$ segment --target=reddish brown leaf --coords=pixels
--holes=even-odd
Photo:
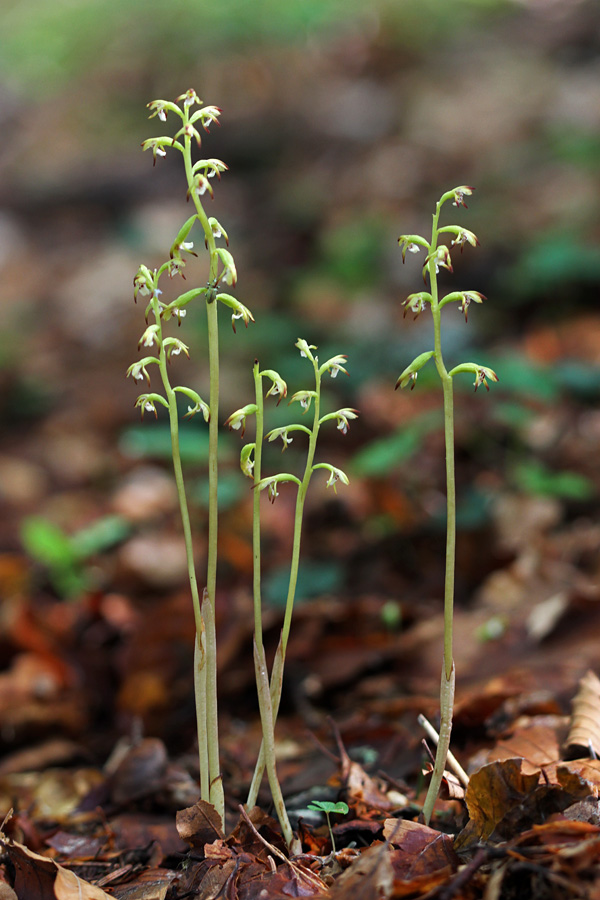
[[[488,839],[508,813],[523,803],[524,799],[536,789],[539,781],[540,770],[529,774],[523,773],[520,759],[508,759],[501,762],[489,763],[471,776],[465,797],[470,818],[469,822],[455,840],[455,850],[463,849],[475,842]]]
[[[210,844],[214,841],[223,838],[221,827],[220,818],[213,805],[200,799],[195,805],[177,812],[176,819],[177,829],[181,838],[186,841],[194,848],[202,848],[206,844]]]
[[[459,861],[453,849],[452,839],[436,830],[417,822],[407,820],[387,819],[384,824],[384,837],[399,849],[394,851],[392,859],[395,877],[408,880],[421,875],[426,875],[441,869],[455,870],[458,866]]]

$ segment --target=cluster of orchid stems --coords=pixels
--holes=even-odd
[[[326,484],[336,489],[336,482],[348,484],[348,478],[342,470],[328,463],[315,463],[314,459],[320,427],[326,422],[335,420],[338,430],[346,435],[350,422],[359,415],[355,409],[343,408],[321,416],[321,381],[326,372],[334,379],[339,372],[345,372],[346,355],[337,355],[320,364],[314,352],[317,348],[300,338],[295,345],[312,366],[314,374],[314,389],[296,391],[288,403],[298,402],[306,414],[312,406],[313,414],[311,427],[298,423],[276,428],[264,435],[264,397],[277,396],[280,400],[287,396],[287,384],[278,373],[271,369],[260,370],[258,360],[254,364],[255,402],[236,410],[225,422],[232,429],[240,430],[243,437],[247,416],[255,416],[255,441],[244,445],[241,451],[240,464],[243,473],[253,480],[253,542],[254,660],[263,738],[246,805],[251,809],[256,803],[259,788],[266,769],[275,808],[288,846],[294,848],[294,839],[276,773],[274,729],[280,704],[285,660],[291,625],[298,573],[304,505],[312,473],[321,468],[330,473]],[[271,503],[279,496],[278,486],[288,481],[296,485],[296,502],[288,590],[282,631],[269,678],[263,642],[261,580],[260,493],[266,490]],[[294,432],[305,433],[308,441],[303,478],[286,472],[266,477],[262,476],[262,446],[264,439],[270,442],[282,440],[284,452],[292,441]],[[263,383],[265,379],[271,384],[265,395]]]
[[[237,279],[235,262],[229,250],[216,244],[221,238],[228,247],[227,233],[215,218],[207,216],[200,199],[207,194],[213,199],[212,177],[219,179],[228,166],[216,158],[193,160],[192,145],[201,146],[200,127],[207,133],[213,122],[217,124],[221,109],[203,105],[194,90],[189,90],[174,102],[159,100],[148,103],[152,115],[164,123],[171,112],[180,127],[173,136],[160,136],[143,141],[143,150],[152,149],[154,162],[171,148],[181,152],[188,186],[187,197],[195,211],[182,226],[170,249],[169,259],[156,269],[141,265],[134,279],[134,297],[149,297],[145,312],[146,328],[139,342],[139,348],[151,348],[150,353],[130,366],[126,375],[150,385],[150,369],[156,364],[162,382],[163,394],[149,390],[138,397],[135,404],[142,411],[157,414],[157,405],[166,407],[169,415],[173,463],[187,556],[187,565],[196,627],[194,679],[198,737],[201,798],[214,805],[222,823],[224,819],[224,797],[219,758],[216,670],[215,597],[217,561],[217,462],[219,383],[219,342],[217,309],[219,301],[232,311],[232,326],[239,318],[247,325],[253,318],[251,311],[230,294],[222,291],[222,285],[235,286]],[[209,499],[206,585],[200,599],[194,564],[192,537],[180,455],[177,398],[178,393],[188,400],[186,418],[200,413],[209,425]],[[196,391],[188,387],[171,384],[169,366],[172,358],[184,354],[189,358],[189,347],[178,338],[164,334],[168,322],[180,324],[191,302],[205,300],[208,325],[209,399],[207,404]],[[159,284],[162,278],[184,277],[187,254],[196,256],[190,236],[197,222],[200,229],[208,257],[208,279],[205,286],[186,291],[170,302],[164,302]]]
[[[467,320],[469,304],[480,303],[486,298],[480,293],[472,290],[451,292],[439,298],[437,279],[440,268],[453,272],[450,247],[460,247],[461,253],[466,243],[475,247],[480,243],[474,234],[461,226],[451,225],[439,227],[439,219],[442,206],[450,200],[455,207],[466,207],[465,197],[471,195],[474,189],[468,186],[460,186],[443,194],[435,208],[430,242],[418,235],[401,235],[398,240],[404,261],[407,252],[418,253],[422,248],[426,255],[423,270],[423,279],[426,285],[429,277],[430,290],[412,294],[404,301],[405,315],[409,310],[417,316],[429,306],[432,315],[434,328],[434,349],[419,354],[397,379],[396,387],[414,387],[420,370],[433,358],[442,385],[443,394],[447,497],[447,527],[444,608],[444,643],[440,698],[440,731],[434,766],[423,808],[424,821],[429,824],[441,784],[449,748],[452,724],[455,677],[453,654],[453,613],[455,569],[456,504],[454,449],[453,377],[460,373],[469,373],[475,376],[475,390],[483,384],[489,391],[488,381],[498,382],[498,377],[491,368],[472,362],[462,363],[448,371],[443,360],[441,341],[441,310],[447,304],[456,302]],[[451,235],[450,245],[438,243],[441,235]]]

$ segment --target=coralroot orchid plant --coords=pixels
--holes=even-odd
[[[219,377],[218,301],[230,308],[233,329],[240,318],[246,326],[254,320],[251,311],[230,294],[221,290],[222,285],[235,286],[237,279],[236,265],[229,250],[215,243],[221,238],[230,245],[222,224],[206,214],[201,197],[214,194],[210,179],[228,170],[224,162],[214,158],[193,160],[192,145],[201,146],[200,126],[206,132],[219,119],[221,109],[202,105],[194,90],[190,90],[173,101],[156,100],[148,104],[152,116],[165,123],[170,112],[179,119],[175,136],[160,136],[143,141],[143,150],[152,150],[154,162],[172,148],[181,152],[188,186],[187,197],[196,210],[182,226],[171,247],[168,259],[155,270],[141,264],[134,279],[134,300],[139,295],[149,298],[145,313],[146,326],[138,347],[151,348],[150,353],[131,365],[126,375],[150,385],[150,370],[157,365],[164,393],[149,390],[138,397],[134,405],[157,416],[157,405],[168,408],[173,462],[182,521],[196,630],[194,669],[201,799],[212,804],[224,825],[224,794],[220,771],[216,682],[215,598],[217,562],[217,508]],[[295,345],[312,366],[314,374],[314,389],[297,391],[289,402],[298,402],[305,413],[313,407],[313,425],[292,424],[264,433],[264,378],[271,382],[265,396],[286,397],[287,385],[277,372],[254,365],[255,402],[235,411],[225,424],[244,433],[246,417],[256,415],[256,440],[242,448],[240,462],[242,472],[253,480],[254,624],[254,658],[263,740],[248,798],[248,807],[254,806],[265,769],[286,842],[292,851],[297,848],[276,775],[274,728],[280,704],[285,657],[290,631],[298,573],[303,513],[309,483],[315,469],[328,471],[327,487],[349,482],[345,472],[330,464],[313,462],[320,426],[328,421],[336,421],[338,430],[345,434],[358,411],[347,407],[321,416],[321,379],[328,371],[332,378],[345,370],[346,357],[338,354],[320,365],[313,346],[300,338]],[[272,503],[278,495],[278,484],[294,482],[297,493],[288,593],[282,633],[269,679],[262,634],[260,516],[260,495],[265,489]],[[177,394],[188,400],[186,418],[200,413],[209,425],[209,502],[206,586],[200,601],[193,556],[192,536],[179,447]],[[193,388],[171,384],[169,365],[173,357],[183,354],[189,358],[189,348],[183,341],[166,333],[168,322],[180,325],[189,303],[204,298],[208,323],[209,399],[207,404]],[[285,451],[295,432],[304,432],[309,439],[303,478],[286,472],[262,478],[262,442],[281,439]],[[197,256],[189,239],[196,224],[201,228],[208,259],[208,280],[205,286],[189,289],[170,302],[162,301],[161,278],[185,277],[186,254]]]
[[[201,146],[200,127],[207,133],[212,123],[217,123],[221,110],[214,106],[203,106],[194,90],[189,90],[174,102],[156,100],[148,104],[151,116],[165,123],[170,112],[177,120],[178,128],[174,136],[160,136],[143,141],[143,150],[152,150],[154,162],[172,148],[182,153],[188,188],[186,196],[196,210],[182,226],[170,249],[169,258],[157,270],[141,265],[134,279],[134,299],[139,295],[149,298],[145,313],[147,326],[139,342],[139,348],[153,348],[151,353],[130,366],[127,375],[150,384],[150,368],[157,365],[164,393],[144,392],[135,400],[143,416],[145,412],[157,413],[157,405],[166,407],[169,414],[173,462],[186,548],[188,573],[193,604],[196,630],[194,676],[198,737],[201,798],[214,805],[222,823],[224,819],[224,796],[220,771],[216,682],[215,598],[217,561],[217,457],[219,397],[219,345],[217,308],[220,302],[232,310],[232,326],[238,318],[247,326],[253,317],[249,309],[230,294],[221,290],[222,285],[235,286],[237,279],[235,262],[229,250],[216,244],[220,238],[228,245],[227,234],[217,219],[207,216],[201,198],[214,195],[211,179],[220,177],[227,167],[221,160],[210,158],[193,161],[192,145]],[[209,425],[209,501],[206,587],[200,600],[194,564],[192,537],[179,448],[177,394],[188,400],[186,418],[200,413]],[[210,385],[208,404],[192,388],[171,384],[168,366],[173,357],[183,354],[189,357],[189,347],[178,338],[165,334],[168,323],[180,325],[189,303],[204,298],[208,323],[208,350]],[[200,227],[208,258],[208,280],[206,286],[189,289],[168,304],[161,300],[160,278],[184,277],[187,254],[197,255],[189,238],[196,224]]]
[[[437,278],[440,268],[453,272],[449,247],[460,247],[461,253],[466,243],[475,247],[480,243],[474,234],[461,226],[451,225],[439,227],[439,218],[442,207],[449,199],[455,207],[466,207],[465,197],[471,195],[474,189],[468,186],[460,186],[443,194],[437,203],[433,219],[430,241],[418,235],[401,235],[398,240],[404,261],[407,253],[418,253],[422,248],[426,254],[423,270],[424,283],[429,276],[430,290],[412,294],[404,301],[405,313],[412,311],[415,318],[429,306],[433,318],[434,334],[434,349],[419,354],[399,377],[395,387],[415,386],[419,372],[432,358],[442,383],[443,394],[447,497],[447,527],[444,608],[444,643],[440,698],[441,723],[434,768],[423,808],[424,821],[429,824],[442,779],[449,748],[452,724],[455,677],[453,654],[453,616],[455,564],[456,508],[454,445],[453,377],[461,373],[468,373],[475,376],[475,390],[482,385],[489,391],[488,381],[498,382],[498,377],[492,369],[477,363],[469,362],[460,364],[448,371],[443,360],[441,340],[441,315],[443,306],[456,301],[467,322],[468,308],[472,302],[480,304],[486,297],[474,290],[454,291],[439,298]],[[441,235],[451,235],[450,246],[439,241]]]
[[[351,421],[357,418],[358,412],[350,408],[343,408],[321,416],[321,387],[323,375],[327,373],[334,379],[340,371],[346,374],[346,355],[335,355],[321,364],[313,351],[318,348],[299,338],[295,345],[313,367],[314,389],[297,391],[288,403],[298,402],[305,413],[313,406],[312,426],[296,423],[273,429],[264,436],[264,413],[263,380],[268,379],[272,383],[265,396],[279,396],[278,402],[287,395],[287,383],[273,370],[260,370],[257,360],[254,365],[255,402],[235,411],[226,422],[230,428],[244,431],[246,418],[253,414],[256,418],[255,442],[244,445],[240,457],[241,470],[253,481],[253,541],[254,657],[263,739],[247,801],[247,808],[254,807],[265,768],[278,817],[288,846],[293,847],[293,836],[276,773],[274,728],[280,704],[285,660],[291,625],[298,573],[304,507],[309,484],[314,471],[321,468],[330,473],[326,486],[336,488],[336,483],[348,484],[348,477],[342,470],[328,463],[315,463],[314,459],[320,426],[329,421],[335,421],[337,429],[346,435]],[[294,483],[297,489],[289,580],[283,626],[269,679],[263,643],[262,624],[260,511],[260,493],[266,490],[271,503],[279,496],[278,486],[286,482]],[[281,440],[283,453],[293,440],[292,433],[305,433],[309,437],[302,479],[287,472],[262,477],[262,448],[263,438],[270,442]]]

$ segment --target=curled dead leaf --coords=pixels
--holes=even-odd
[[[591,749],[596,756],[600,756],[600,680],[593,671],[589,670],[580,680],[578,690],[574,699],[570,727],[565,746],[576,753],[582,747],[589,755]]]

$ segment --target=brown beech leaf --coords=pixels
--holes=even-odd
[[[522,773],[522,759],[508,759],[498,762],[493,762],[484,766],[471,776],[465,797],[470,818],[468,824],[457,837],[454,844],[455,850],[464,849],[476,842],[488,839],[508,814],[517,807],[521,806],[526,798],[536,790],[539,782],[540,770],[527,774]]]
[[[396,878],[408,880],[449,867],[454,870],[458,867],[459,861],[452,845],[452,838],[418,822],[390,818],[385,820],[383,835],[396,848],[393,857],[393,867]]]
[[[202,848],[206,844],[210,844],[219,839],[223,838],[219,816],[214,806],[206,801],[199,800],[194,806],[178,811],[176,815],[176,823],[179,836],[195,848]]]
[[[580,680],[578,690],[573,702],[573,707],[569,731],[565,746],[569,748],[582,748],[589,753],[590,746],[596,755],[600,757],[600,680],[593,671],[589,670]]]
[[[330,892],[330,900],[345,900],[350,897],[354,900],[386,900],[392,896],[394,885],[394,870],[392,866],[389,843],[375,843],[361,854],[343,873],[335,882]]]
[[[111,900],[110,896],[100,888],[85,881],[52,860],[30,850],[25,846],[0,835],[0,841],[6,849],[15,869],[15,890],[19,898],[27,898],[27,900]]]
[[[514,758],[523,758],[521,769],[524,774],[532,774],[544,766],[557,762],[560,758],[558,742],[555,729],[544,725],[533,724],[529,726],[516,729],[509,738],[499,741],[489,755],[490,762]]]

